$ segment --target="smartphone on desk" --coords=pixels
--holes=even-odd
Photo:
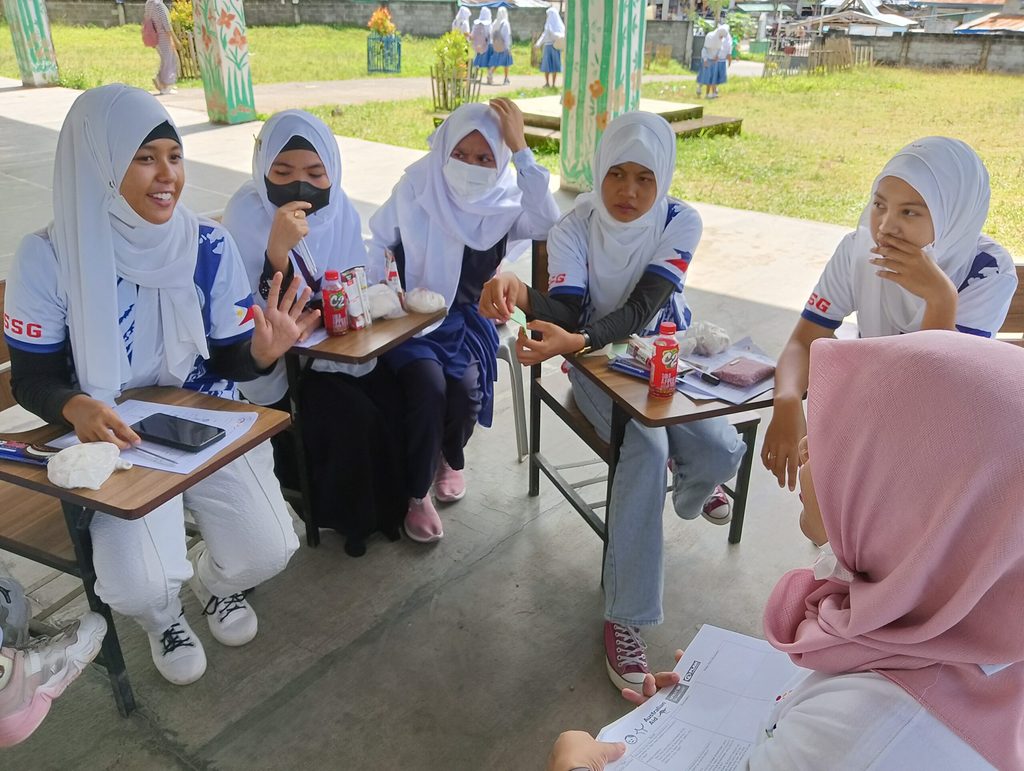
[[[224,438],[226,433],[223,429],[163,413],[155,413],[132,425],[131,428],[143,439],[159,444],[190,452],[198,452]]]

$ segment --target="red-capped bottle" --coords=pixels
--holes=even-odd
[[[330,270],[325,272],[321,290],[324,326],[328,334],[334,336],[344,335],[349,328],[346,297],[338,271]]]
[[[649,383],[649,396],[662,398],[671,397],[675,392],[678,373],[679,345],[675,337],[676,325],[672,322],[661,322],[658,336],[653,343],[654,351],[651,361]]]

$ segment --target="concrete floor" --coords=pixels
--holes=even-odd
[[[540,768],[557,733],[572,727],[596,731],[628,710],[605,676],[601,640],[600,541],[545,481],[539,498],[527,497],[527,466],[516,462],[507,371],[501,364],[493,429],[479,431],[468,448],[468,496],[442,511],[447,537],[434,547],[374,540],[361,560],[345,556],[340,539],[327,532],[319,549],[301,548],[283,574],[258,588],[251,599],[260,616],[260,635],[244,649],[226,649],[211,639],[192,594],[183,591],[187,613],[206,645],[210,666],[204,679],[184,689],[169,685],[153,670],[143,632],[125,619],[118,626],[140,709],[129,719],[118,718],[103,671],[92,667],[57,701],[39,731],[21,746],[0,753],[0,767],[14,769],[489,769]],[[777,578],[790,567],[808,564],[814,551],[796,529],[797,501],[756,463],[743,542],[730,547],[725,528],[665,515],[665,624],[646,633],[652,665],[664,669],[704,622],[759,635],[762,605]],[[736,337],[749,333],[768,351],[778,353],[808,293],[844,229],[828,225],[698,204],[706,230],[688,278],[687,296],[696,316],[720,323]],[[0,277],[22,233],[46,224],[51,215],[49,191],[57,129],[76,93],[59,88],[32,92],[0,79]],[[255,124],[214,128],[200,112],[171,108],[184,133],[189,179],[185,201],[200,212],[219,209],[248,173]],[[416,151],[341,138],[345,188],[365,218],[385,197]],[[35,602],[51,601],[75,586],[69,579],[50,581],[46,570],[0,552],[0,563],[32,588]],[[545,452],[555,459],[577,460],[589,454],[572,434],[546,414],[542,436]],[[78,613],[78,600],[53,616],[59,620]]]

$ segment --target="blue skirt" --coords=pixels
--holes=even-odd
[[[487,50],[485,52],[476,54],[476,55],[473,61],[473,66],[479,68],[485,68],[489,66],[490,59],[495,55],[492,47],[489,43]]]
[[[697,83],[703,85],[719,85],[727,82],[727,63],[724,59],[720,61],[709,61],[703,62],[697,78]]]
[[[476,305],[453,305],[439,327],[428,334],[420,337],[414,337],[383,355],[382,360],[395,372],[414,360],[431,359],[440,363],[446,378],[458,380],[464,375],[466,367],[475,361],[478,365],[478,385],[481,395],[481,410],[478,417],[478,423],[486,428],[491,426],[493,414],[493,385],[497,378],[497,353],[499,341],[494,323],[480,315]]]
[[[541,71],[547,73],[558,73],[562,72],[561,53],[550,44],[546,44],[543,49],[543,54],[540,66]]]
[[[507,50],[500,53],[496,52],[492,52],[488,66],[491,67],[505,67],[513,65],[513,58],[509,50]]]

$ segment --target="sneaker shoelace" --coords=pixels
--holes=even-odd
[[[223,598],[215,596],[211,596],[203,611],[204,615],[212,615],[216,613],[220,622],[224,623],[233,611],[245,609],[245,596],[243,592],[239,592]]]
[[[647,666],[646,655],[646,643],[631,627],[615,624],[614,628],[616,643],[616,653],[617,663],[621,666],[633,665],[642,667],[646,670]]]
[[[178,621],[165,630],[161,638],[161,642],[163,647],[163,655],[166,655],[182,647],[195,647],[195,644],[190,635],[185,632]]]

